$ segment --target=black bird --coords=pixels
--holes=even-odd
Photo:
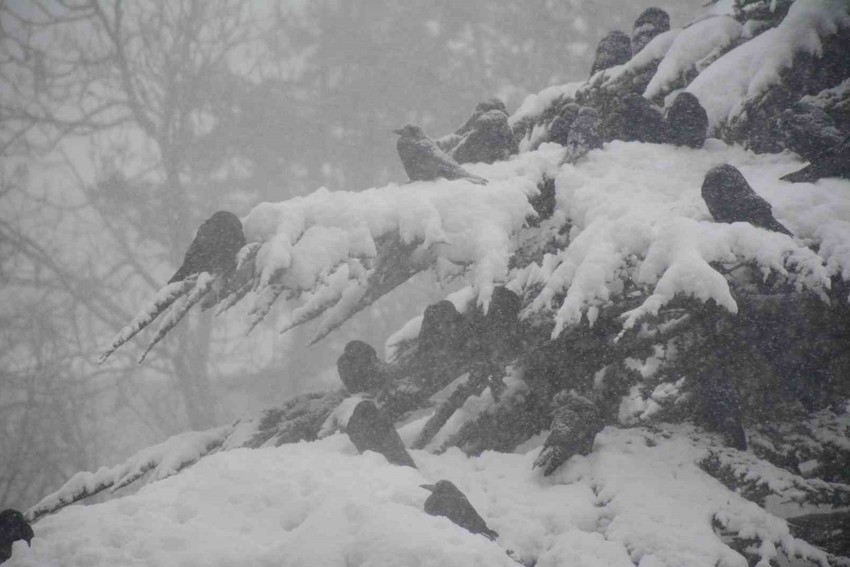
[[[702,196],[709,210],[715,221],[722,223],[747,222],[755,226],[793,236],[791,232],[774,218],[771,205],[753,190],[739,170],[727,163],[710,169],[705,177],[701,190]]]
[[[467,326],[463,317],[457,310],[452,302],[445,299],[427,307],[424,312],[418,339],[418,349],[420,353],[433,357],[461,349],[465,343],[468,332]]]
[[[457,144],[448,154],[460,164],[481,162],[490,163],[507,159],[510,155],[513,145],[513,134],[508,121],[508,115],[501,110],[493,109],[477,115]]]
[[[785,175],[780,179],[794,183],[805,182],[814,182],[823,178],[834,177],[850,179],[850,136],[838,146],[823,152],[815,157],[810,164],[795,172]]]
[[[0,564],[11,558],[13,543],[20,540],[25,541],[27,545],[31,545],[31,541],[34,536],[34,532],[22,513],[13,509],[6,509],[0,513]]]
[[[774,123],[780,137],[784,142],[785,146],[795,152],[808,161],[813,162],[822,154],[840,146],[845,137],[836,126],[833,118],[822,109],[809,103],[798,102],[782,112],[776,119]]]
[[[702,377],[697,386],[696,395],[698,406],[697,416],[700,421],[707,429],[721,434],[726,445],[742,451],[746,450],[748,445],[743,425],[740,398],[731,381],[722,371],[716,371],[711,375]]]
[[[360,453],[370,450],[380,453],[392,464],[416,468],[414,461],[407,451],[391,420],[370,401],[364,400],[356,406],[346,426],[346,432],[352,442]]]
[[[665,117],[670,143],[687,146],[694,148],[703,147],[708,127],[708,117],[706,112],[695,95],[687,92],[681,92],[667,110]]]
[[[342,354],[337,361],[337,368],[341,380],[350,393],[355,393],[374,390],[384,386],[390,379],[387,364],[379,359],[375,350],[371,345],[359,340],[354,340],[347,343]]]
[[[631,46],[631,41],[628,35],[621,31],[616,30],[609,33],[601,39],[597,47],[590,75],[592,76],[599,71],[623,64],[629,61],[632,55]]]
[[[471,174],[463,168],[452,158],[439,148],[434,141],[427,137],[421,127],[409,123],[404,128],[393,131],[401,136],[397,143],[397,150],[410,181],[432,181],[438,178],[444,178],[449,180],[460,179],[465,179],[473,183],[484,185],[489,181],[485,179]]]
[[[192,275],[204,272],[216,275],[224,273],[235,267],[237,253],[245,244],[245,238],[243,234],[241,222],[237,216],[227,211],[218,211],[203,223],[199,228],[184,257],[183,263],[168,283],[172,283],[183,280]]]
[[[631,42],[631,51],[633,56],[641,50],[656,36],[670,30],[670,19],[668,13],[661,9],[656,7],[650,7],[640,14],[634,23]]]
[[[610,138],[626,141],[637,141],[649,143],[664,143],[667,139],[667,129],[662,111],[648,100],[642,96],[632,93],[628,93],[615,103],[608,114],[606,128]]]
[[[567,150],[563,162],[573,163],[593,149],[598,149],[602,147],[602,139],[599,130],[599,119],[596,110],[590,107],[581,107],[568,135],[566,145]]]
[[[599,409],[591,400],[572,391],[559,393],[552,404],[557,406],[553,413],[549,434],[539,455],[533,464],[534,468],[542,467],[544,476],[550,475],[573,455],[586,455],[591,452],[596,434],[604,428],[605,424]]]
[[[475,122],[481,115],[490,111],[496,110],[508,115],[507,108],[503,101],[497,98],[490,98],[477,104],[474,109],[472,114],[462,126],[452,133],[435,140],[438,147],[447,153],[450,153],[462,139],[464,135],[470,130]]]
[[[557,143],[566,147],[570,130],[578,115],[580,108],[578,104],[571,102],[566,104],[560,109],[558,114],[552,122],[549,128],[549,141]]]
[[[463,493],[451,482],[447,480],[440,480],[434,485],[419,485],[432,493],[424,502],[424,509],[427,514],[434,516],[443,516],[459,526],[474,534],[481,534],[491,540],[495,540],[499,537],[498,533],[488,527],[485,521],[477,512]]]

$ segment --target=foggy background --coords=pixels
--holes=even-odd
[[[432,137],[451,132],[464,121],[478,101],[498,95],[513,112],[525,96],[554,84],[587,79],[597,41],[614,28],[630,33],[633,20],[648,5],[668,10],[673,28],[686,24],[702,0],[446,0],[412,1],[343,0],[221,1],[34,2],[0,1],[0,342],[0,507],[26,508],[74,473],[117,462],[141,448],[188,429],[205,429],[279,403],[295,393],[340,387],[334,364],[346,341],[359,337],[381,350],[388,335],[444,293],[427,274],[414,279],[318,345],[308,349],[309,330],[278,335],[284,307],[246,338],[243,307],[214,320],[207,312],[176,328],[139,367],[139,339],[97,367],[97,354],[175,270],[198,225],[219,208],[243,216],[258,202],[286,200],[324,186],[332,190],[357,190],[406,180],[391,131],[408,122],[419,123]]]

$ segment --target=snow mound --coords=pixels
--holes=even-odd
[[[814,55],[819,54],[823,45],[823,37],[836,33],[839,29],[850,27],[850,4],[844,0],[802,0],[793,3],[787,15],[777,27],[767,31],[722,56],[696,77],[686,90],[697,96],[709,116],[709,132],[739,115],[745,107],[746,103],[754,99],[781,80],[782,73],[792,65],[795,56],[802,53]]]
[[[148,486],[133,495],[90,506],[71,506],[36,523],[32,548],[17,544],[8,567],[55,567],[137,565],[230,566],[234,565],[283,566],[517,566],[505,551],[526,562],[536,560],[538,566],[630,566],[634,564],[701,567],[748,565],[746,558],[723,542],[730,533],[755,540],[754,552],[763,565],[781,553],[827,562],[824,554],[790,535],[786,522],[728,490],[698,466],[713,443],[685,425],[660,431],[607,429],[598,436],[593,454],[572,459],[549,479],[530,469],[538,448],[523,454],[486,453],[470,459],[454,448],[439,457],[419,450],[413,454],[421,470],[389,465],[382,456],[369,452],[360,456],[344,435],[334,435],[320,441],[253,450],[241,449],[213,454],[179,475]],[[496,542],[468,533],[444,518],[425,515],[422,504],[429,493],[418,486],[445,478],[456,484],[500,537]]]

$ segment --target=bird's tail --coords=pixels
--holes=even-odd
[[[811,165],[804,167],[801,169],[781,177],[781,180],[786,181],[793,183],[812,182],[816,180],[812,174]]]
[[[471,175],[464,178],[465,179],[470,182],[475,184],[482,185],[486,185],[490,182],[486,179],[478,176]]]

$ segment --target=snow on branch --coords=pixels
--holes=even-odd
[[[774,156],[761,156],[717,142],[699,152],[670,146],[616,142],[591,152],[581,164],[563,166],[556,179],[557,203],[571,223],[570,241],[563,249],[512,273],[510,286],[537,292],[526,313],[554,313],[554,337],[586,316],[592,324],[601,309],[630,292],[644,298],[639,306],[623,315],[626,330],[646,316],[655,315],[676,296],[692,297],[703,302],[711,300],[730,311],[737,312],[736,294],[752,283],[764,281],[770,273],[794,290],[822,291],[830,287],[830,276],[850,267],[850,254],[842,247],[830,247],[815,254],[808,243],[844,238],[848,227],[841,213],[850,203],[847,193],[824,191],[822,196],[833,203],[833,214],[816,213],[802,203],[810,198],[778,180]],[[704,174],[711,166],[723,162],[738,163],[760,193],[776,203],[776,216],[789,222],[799,239],[740,223],[714,223],[699,192]],[[726,271],[742,263],[753,266],[739,282]]]
[[[850,7],[845,0],[807,0],[793,3],[787,15],[777,27],[767,31],[723,55],[697,76],[686,90],[697,96],[707,112],[711,130],[736,117],[744,110],[746,103],[761,95],[769,88],[780,83],[784,72],[790,69],[800,54],[821,56],[825,39],[844,29],[850,28]]]
[[[214,429],[200,432],[189,432],[173,436],[161,444],[143,449],[119,465],[111,468],[102,467],[96,472],[79,472],[72,477],[59,489],[45,497],[26,512],[26,517],[32,522],[43,516],[108,489],[114,492],[131,484],[149,473],[148,481],[157,481],[173,475],[221,446],[233,430],[233,426],[225,426]]]

